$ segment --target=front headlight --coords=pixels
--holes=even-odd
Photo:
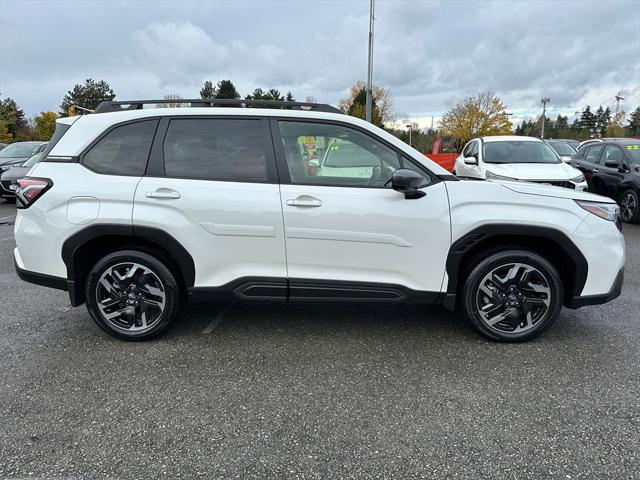
[[[517,181],[517,179],[510,177],[495,174],[489,171],[486,171],[486,178],[488,179],[492,179],[506,181]]]
[[[585,181],[585,179],[584,175],[580,174],[580,175],[574,178],[570,179],[571,182],[576,183],[581,183]]]
[[[619,211],[619,207],[617,204],[609,203],[604,203],[588,201],[583,201],[575,200],[578,205],[589,212],[599,217],[609,221],[616,222],[618,218]]]

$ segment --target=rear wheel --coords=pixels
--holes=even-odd
[[[178,315],[180,304],[180,290],[174,276],[168,268],[156,258],[146,253],[132,250],[127,250],[109,254],[95,264],[87,277],[85,294],[90,315],[100,328],[115,337],[128,340],[137,340],[148,339],[158,335],[165,330]]]
[[[492,254],[480,261],[471,271],[464,285],[463,302],[465,313],[477,329],[485,336],[493,340],[508,342],[521,342],[537,337],[549,329],[556,320],[561,309],[564,292],[561,278],[557,270],[544,258],[533,252],[525,250],[507,250]]]
[[[622,193],[619,204],[620,206],[620,215],[623,222],[630,223],[638,223],[640,214],[640,203],[637,192],[631,189],[629,189]]]

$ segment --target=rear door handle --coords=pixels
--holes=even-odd
[[[288,206],[303,207],[322,207],[322,201],[314,197],[306,195],[302,195],[294,199],[289,199],[285,202]]]
[[[150,192],[146,192],[145,196],[149,198],[168,199],[177,199],[181,198],[181,194],[174,190],[167,188],[159,188],[154,191]]]

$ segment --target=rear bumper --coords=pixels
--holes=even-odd
[[[68,282],[66,278],[57,277],[27,270],[19,267],[17,261],[14,260],[15,267],[18,277],[25,282],[56,289],[67,291],[68,289]]]
[[[566,305],[566,307],[574,309],[586,306],[608,303],[618,297],[621,293],[624,280],[624,267],[619,272],[610,291],[608,293],[600,295],[593,295],[573,297]]]

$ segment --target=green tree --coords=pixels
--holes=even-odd
[[[292,102],[296,100],[295,99],[291,91],[288,91],[286,95],[285,100],[288,101]]]
[[[250,94],[246,95],[245,99],[250,100],[263,100],[267,99],[267,94],[260,88],[255,88],[253,92]]]
[[[0,119],[4,124],[13,141],[30,140],[30,131],[28,122],[24,115],[23,110],[19,108],[16,102],[8,97],[0,102]]]
[[[60,115],[64,117],[69,115],[69,108],[73,105],[77,105],[81,107],[94,110],[102,101],[114,100],[115,94],[107,82],[103,80],[97,81],[90,78],[85,80],[84,84],[76,84],[64,97],[60,106]]]
[[[205,81],[203,87],[200,91],[200,97],[203,99],[208,99],[215,98],[217,93],[216,89],[213,85],[213,84],[210,80],[206,80],[208,81]]]
[[[444,135],[449,135],[458,139],[462,144],[478,136],[497,135],[507,135],[511,133],[512,125],[502,100],[491,92],[485,92],[472,97],[468,97],[445,113],[440,123],[440,129]]]
[[[579,128],[589,131],[593,130],[595,128],[597,121],[596,115],[591,112],[591,106],[587,105],[581,114],[579,122]]]
[[[372,90],[372,122],[376,125],[381,126],[392,121],[393,102],[390,90],[373,85]],[[366,83],[363,81],[359,81],[352,86],[348,97],[341,99],[338,103],[338,108],[349,115],[364,119],[366,118]]]
[[[621,137],[625,136],[625,129],[623,123],[626,115],[624,111],[620,111],[614,115],[603,133],[608,137]]]
[[[215,98],[218,99],[239,99],[240,95],[231,81],[232,80],[222,80],[217,83]]]
[[[640,135],[640,105],[631,113],[629,119],[627,128],[630,135],[635,136]]]
[[[56,121],[59,117],[56,112],[46,111],[48,112],[42,112],[38,115],[34,117],[35,129],[34,135],[37,140],[47,141],[51,139],[56,127]]]
[[[0,143],[11,143],[13,140],[13,135],[9,132],[5,121],[1,119],[0,120]]]

